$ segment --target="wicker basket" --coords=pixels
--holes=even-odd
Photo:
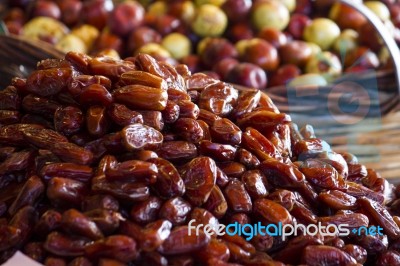
[[[400,107],[395,78],[393,72],[379,72],[377,73],[365,73],[356,77],[347,76],[342,78],[334,84],[323,87],[302,87],[293,88],[281,86],[268,89],[268,94],[281,111],[289,114],[299,127],[309,124],[313,125],[316,135],[331,144],[335,151],[353,153],[369,168],[373,168],[379,171],[383,177],[390,179],[394,182],[400,182]]]
[[[384,177],[395,183],[400,183],[400,99],[399,95],[400,85],[400,51],[393,39],[389,34],[380,20],[364,6],[347,0],[342,0],[342,2],[356,9],[365,16],[374,27],[389,51],[393,62],[393,69],[386,71],[370,71],[362,73],[344,75],[338,79],[334,83],[324,87],[309,86],[305,87],[289,87],[281,86],[269,88],[267,92],[279,109],[291,115],[293,119],[300,127],[309,124],[313,125],[316,135],[331,144],[336,152],[349,152],[357,155],[358,159],[369,168],[374,168]]]

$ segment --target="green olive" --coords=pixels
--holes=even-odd
[[[167,50],[159,44],[157,43],[147,43],[139,48],[136,52],[137,53],[144,53],[152,55],[157,55],[161,56],[165,58],[170,58],[171,56],[171,55],[168,50]]]
[[[161,44],[166,50],[168,50],[172,57],[179,60],[180,59],[190,54],[192,48],[191,47],[191,42],[185,35],[178,33],[171,33],[166,36],[162,39]]]
[[[255,27],[259,30],[264,29],[262,28],[268,27],[276,29],[281,31],[286,28],[290,20],[290,14],[288,8],[282,3],[278,1],[274,0],[263,1],[258,3],[254,5],[251,16],[252,22]]]
[[[311,57],[316,56],[322,52],[322,51],[319,45],[316,44],[311,42],[306,42],[306,43],[311,49]]]
[[[293,87],[312,86],[325,86],[328,84],[326,80],[322,75],[313,73],[308,73],[310,74],[305,74],[298,76],[291,80],[288,84],[289,87]]]
[[[220,6],[226,2],[226,0],[195,0],[196,5],[200,6],[206,4],[210,4],[216,6]]]
[[[197,12],[192,23],[192,30],[198,35],[202,37],[215,37],[219,36],[223,34],[227,26],[228,20],[226,15],[219,7],[212,5],[208,4],[204,4],[198,8]]]
[[[148,6],[147,10],[147,14],[157,16],[161,16],[166,14],[168,9],[166,2],[162,1],[156,1]]]
[[[325,18],[317,18],[312,21],[305,29],[303,35],[304,40],[315,43],[320,46],[322,50],[328,50],[332,45],[336,39],[340,34],[340,29],[335,22],[329,19]]]
[[[289,11],[289,12],[293,12],[295,10],[296,6],[296,0],[279,0],[280,2],[284,4]]]
[[[56,42],[60,41],[61,38],[69,32],[68,28],[64,24],[57,20],[49,17],[35,17],[24,25],[23,30],[23,35],[30,38],[35,39],[40,39],[40,37],[48,37]]]
[[[182,12],[180,16],[180,17],[186,24],[190,24],[194,18],[196,10],[194,3],[191,1],[184,1],[182,4]]]
[[[82,53],[87,53],[87,48],[83,40],[78,37],[72,34],[68,34],[64,36],[60,39],[60,41],[54,46],[58,49],[66,53],[70,52],[71,51]]]
[[[235,47],[238,52],[239,56],[243,56],[245,52],[247,47],[249,46],[250,42],[250,40],[248,39],[245,39],[241,40],[237,42],[236,41]]]
[[[368,1],[363,4],[368,8],[374,13],[383,21],[389,20],[390,18],[390,12],[386,5],[379,1]]]
[[[349,52],[353,50],[358,46],[358,42],[357,42],[359,35],[355,30],[349,29],[345,29],[334,42],[332,47],[334,51],[338,54],[342,55]]]
[[[305,68],[305,72],[307,73],[311,73],[320,74],[329,82],[333,81],[336,78],[342,73],[342,66],[337,56],[330,52],[325,51],[321,53],[316,56],[312,57],[307,63]]]
[[[72,34],[80,38],[85,44],[87,48],[87,50],[90,50],[93,46],[94,42],[96,41],[100,34],[99,30],[95,27],[91,25],[87,24],[84,24],[80,26],[73,29],[71,33]]]

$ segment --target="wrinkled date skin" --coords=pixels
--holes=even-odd
[[[194,159],[184,166],[183,170],[181,171],[181,175],[186,187],[186,194],[191,202],[197,206],[199,206],[207,201],[212,189],[216,182],[216,175],[217,170],[215,162],[211,158],[207,157],[199,157]]]
[[[226,83],[215,78],[212,72],[191,74],[188,67],[175,60],[138,53],[124,60],[105,56],[92,56],[70,51],[63,59],[43,59],[27,78],[14,78],[9,86],[0,91],[0,265],[19,250],[41,264],[62,266],[185,265],[235,266],[334,265],[400,265],[400,184],[396,187],[374,170],[369,169],[350,153],[338,153],[325,141],[319,138],[311,125],[298,128],[289,115],[279,111],[269,96],[261,90]],[[189,9],[188,1],[169,1],[166,14],[158,15],[160,2],[152,3],[142,22],[137,25],[142,39],[158,32],[166,22],[168,28],[185,29],[187,25],[169,25]],[[127,13],[112,11],[112,0],[73,1],[37,4],[56,5],[66,14],[65,6],[81,4],[91,8],[90,16],[97,15],[104,22],[106,17],[128,21],[128,16],[136,10],[127,9]],[[303,227],[319,225],[323,227],[346,225],[350,235],[305,234]],[[297,230],[285,238],[269,234],[273,226],[296,225]],[[248,10],[252,1],[227,0],[220,8],[230,16],[232,10],[244,4]],[[106,31],[100,33],[101,47],[110,42],[122,42],[121,36]],[[353,229],[379,227],[380,234],[357,234]],[[187,62],[202,60],[202,56],[181,59]],[[260,234],[250,225],[265,226]],[[129,2],[114,4],[131,7]],[[96,18],[83,18],[94,23]],[[258,3],[249,10],[258,9]],[[247,27],[241,21],[238,27]],[[229,224],[237,226],[235,231]]]
[[[52,69],[38,70],[31,74],[27,80],[26,89],[30,92],[40,96],[49,96],[54,95],[58,93],[65,88],[69,80],[73,76],[72,68],[50,68]]]
[[[174,229],[163,243],[158,249],[161,254],[170,255],[174,255],[188,253],[198,250],[203,247],[207,245],[210,239],[203,231],[199,231],[199,233],[197,236],[194,230],[188,230],[188,226],[179,226]]]

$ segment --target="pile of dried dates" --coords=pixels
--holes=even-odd
[[[311,126],[298,129],[289,116],[279,111],[267,95],[258,90],[231,85],[200,73],[192,75],[185,65],[172,66],[145,54],[120,60],[104,57],[92,57],[71,51],[61,60],[49,59],[39,62],[36,70],[25,79],[16,78],[0,92],[0,259],[3,263],[18,250],[44,265],[232,265],[400,265],[400,191],[372,169],[366,169],[352,154],[336,154],[326,142],[316,137]],[[254,234],[249,238],[250,225],[287,227],[295,224],[299,226],[292,235],[272,234]],[[310,225],[345,226],[349,233],[345,236],[330,232],[306,233],[303,228]],[[242,234],[209,234],[210,230],[196,229],[201,224],[214,230],[221,225],[242,225]]]

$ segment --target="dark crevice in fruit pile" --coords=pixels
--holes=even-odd
[[[4,261],[18,250],[46,265],[276,265],[303,263],[309,265],[397,265],[400,261],[400,199],[400,192],[374,171],[359,164],[355,155],[334,153],[326,142],[316,137],[310,126],[298,130],[288,115],[279,112],[267,95],[255,89],[239,89],[203,74],[191,74],[185,65],[172,66],[144,54],[122,60],[100,57],[92,58],[86,55],[70,52],[61,60],[49,59],[41,61],[27,79],[15,78],[10,86],[0,92],[0,260]],[[198,236],[193,229],[188,234],[188,223],[194,219],[193,225],[243,224],[282,225],[299,224],[346,225],[350,229],[375,226],[382,228],[383,235],[351,234],[343,237],[318,234],[283,237],[255,235],[250,241],[239,235],[210,236],[200,230]]]

